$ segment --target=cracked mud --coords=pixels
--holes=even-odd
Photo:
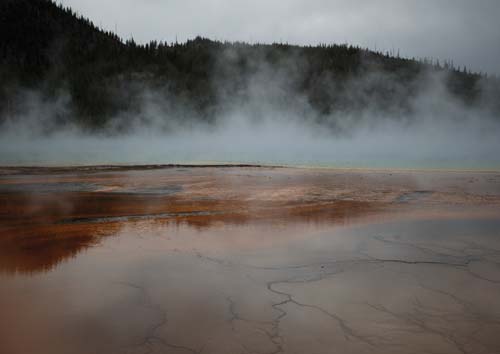
[[[26,353],[214,353],[218,354],[325,353],[452,353],[491,354],[500,352],[500,174],[492,172],[402,172],[294,169],[239,166],[232,168],[191,168],[75,169],[34,171],[4,168],[0,183],[0,352],[9,354]]]

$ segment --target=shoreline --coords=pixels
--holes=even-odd
[[[481,174],[500,173],[500,169],[475,169],[465,168],[461,169],[457,168],[427,168],[375,167],[344,167],[326,166],[304,165],[270,164],[234,163],[179,163],[167,164],[100,164],[78,165],[0,165],[0,175],[5,171],[11,171],[23,173],[48,173],[77,171],[84,172],[119,171],[136,170],[138,171],[183,168],[191,168],[196,169],[213,168],[228,169],[233,168],[286,169],[309,170],[335,171],[344,172],[357,172],[361,173],[365,172],[386,173],[390,172],[395,173],[410,173],[414,172],[423,173],[476,173]]]

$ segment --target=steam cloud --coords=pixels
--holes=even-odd
[[[261,66],[247,81],[243,96],[229,95],[223,82],[214,79],[213,84],[218,86],[220,107],[214,122],[193,118],[193,110],[188,106],[164,94],[169,88],[157,89],[138,81],[124,83],[119,90],[134,90],[139,93],[138,109],[134,112],[126,112],[112,119],[101,132],[89,132],[71,122],[71,97],[63,91],[56,99],[46,100],[41,92],[23,92],[23,111],[5,118],[0,133],[0,165],[154,164],[181,163],[243,163],[371,167],[499,168],[500,164],[500,118],[480,106],[466,106],[451,97],[445,89],[443,74],[429,73],[421,78],[417,92],[410,101],[411,114],[400,109],[380,111],[376,101],[366,109],[355,111],[338,111],[325,117],[310,107],[306,99],[295,91],[288,75],[291,71],[273,72],[269,67]],[[402,88],[388,74],[374,73],[353,81],[342,90],[355,101],[371,99],[361,96],[372,83],[382,80],[391,88],[395,95],[402,94]],[[324,90],[339,90],[334,78],[322,78]]]

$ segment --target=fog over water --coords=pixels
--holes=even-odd
[[[124,114],[111,120],[102,130],[91,132],[75,125],[71,119],[71,97],[63,93],[57,99],[43,100],[41,92],[25,92],[24,97],[24,109],[4,120],[0,134],[0,165],[69,165],[124,164],[217,163],[242,163],[355,167],[408,168],[459,168],[496,169],[500,167],[500,118],[480,105],[466,106],[450,96],[443,87],[443,78],[438,75],[428,75],[422,78],[421,89],[411,100],[411,113],[388,109],[383,113],[377,108],[332,113],[325,118],[309,106],[306,100],[289,88],[287,79],[261,70],[249,82],[245,99],[230,99],[220,94],[220,112],[214,121],[209,122],[191,116],[190,109],[159,94],[145,84],[142,88],[140,108],[137,112]],[[350,83],[346,94],[357,100],[371,80],[387,80],[387,85],[395,85],[390,78],[375,75]],[[333,83],[326,90],[335,90]],[[61,124],[61,117],[68,117]]]

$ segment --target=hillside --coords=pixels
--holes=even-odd
[[[374,113],[411,116],[414,109],[414,98],[424,91],[429,90],[428,83],[438,76],[448,97],[464,105],[498,113],[500,109],[500,84],[498,79],[468,72],[465,68],[458,69],[447,63],[411,60],[347,45],[296,46],[285,44],[252,44],[220,42],[198,37],[187,42],[170,44],[154,42],[139,46],[132,39],[124,42],[115,34],[101,30],[90,21],[48,0],[1,0],[0,10],[0,120],[19,115],[25,110],[27,93],[36,93],[39,101],[50,103],[64,101],[64,109],[52,110],[58,124],[74,123],[91,130],[100,129],[113,120],[117,129],[126,130],[132,116],[144,115],[144,102],[153,103],[160,120],[200,120],[212,123],[223,112],[252,103],[253,114],[258,116],[263,110],[260,101],[276,110],[294,110],[305,115],[314,112],[314,119],[335,128],[339,118],[331,119],[341,113],[354,114],[368,110]]]

